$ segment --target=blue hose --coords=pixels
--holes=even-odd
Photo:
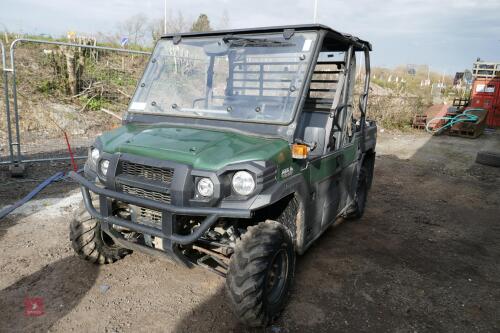
[[[27,195],[23,198],[12,205],[5,208],[0,211],[0,220],[2,219],[16,209],[26,203],[30,200],[46,187],[53,182],[63,179],[65,176],[65,172],[58,172],[41,183]]]
[[[426,125],[426,131],[432,134],[438,133],[447,129],[458,123],[465,122],[475,122],[479,120],[479,116],[473,114],[469,114],[470,111],[485,111],[482,109],[468,109],[462,113],[452,117],[437,117],[430,120]],[[443,126],[432,129],[429,128],[429,126],[433,121],[444,120],[447,122]]]

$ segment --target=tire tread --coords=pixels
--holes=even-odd
[[[123,258],[131,252],[130,250],[116,246],[111,247],[105,244],[101,236],[100,222],[89,215],[82,202],[80,204],[76,213],[70,224],[70,241],[75,252],[83,259],[93,263],[102,265],[105,264],[112,263]]]
[[[273,313],[269,312],[264,301],[264,287],[268,264],[277,248],[282,246],[284,242],[292,249],[293,256],[291,266],[291,278],[293,278],[293,270],[295,261],[295,257],[291,240],[286,230],[280,223],[273,221],[266,221],[249,227],[246,232],[236,244],[234,253],[229,266],[229,271],[226,280],[226,288],[229,299],[233,305],[233,309],[237,317],[246,324],[253,327],[260,327],[265,326],[279,314],[279,312]],[[285,292],[284,300],[280,312],[284,306],[289,288]]]

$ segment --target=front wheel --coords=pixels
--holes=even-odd
[[[244,324],[254,327],[261,327],[267,325],[280,314],[286,304],[294,275],[295,263],[295,253],[292,241],[285,227],[276,221],[266,221],[254,226],[249,227],[247,231],[236,244],[235,251],[231,258],[226,282],[227,292],[237,316]]]
[[[90,216],[85,207],[82,200],[70,224],[70,241],[75,252],[82,258],[93,263],[100,264],[105,264],[112,263],[121,259],[132,251],[121,247],[114,243],[110,236],[101,230],[100,221]]]

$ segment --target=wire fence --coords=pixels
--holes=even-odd
[[[7,71],[10,75],[11,96],[1,96],[1,102],[7,97],[11,104],[10,119],[10,128],[15,135],[9,141],[6,112],[3,106],[0,127],[6,129],[5,136],[2,130],[2,141],[13,147],[14,161],[18,162],[49,161],[69,158],[65,133],[76,155],[82,157],[86,155],[86,149],[99,134],[120,125],[121,119],[149,57],[148,52],[102,47],[89,44],[78,44],[22,39],[13,42],[10,49],[11,71]],[[2,143],[2,156],[9,155],[9,149],[4,148]]]

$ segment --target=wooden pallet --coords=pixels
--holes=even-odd
[[[468,138],[476,138],[483,134],[486,124],[485,120],[483,118],[481,121],[474,123],[469,123],[467,122],[463,123],[459,123],[451,127],[448,131],[448,135],[452,136],[456,136]]]
[[[418,129],[424,129],[426,128],[427,120],[427,115],[415,115],[415,116],[412,123],[412,127]]]
[[[448,130],[447,134],[451,136],[456,136],[470,138],[476,138],[480,136],[484,131],[484,126],[474,126],[470,128],[453,128],[453,127]]]

